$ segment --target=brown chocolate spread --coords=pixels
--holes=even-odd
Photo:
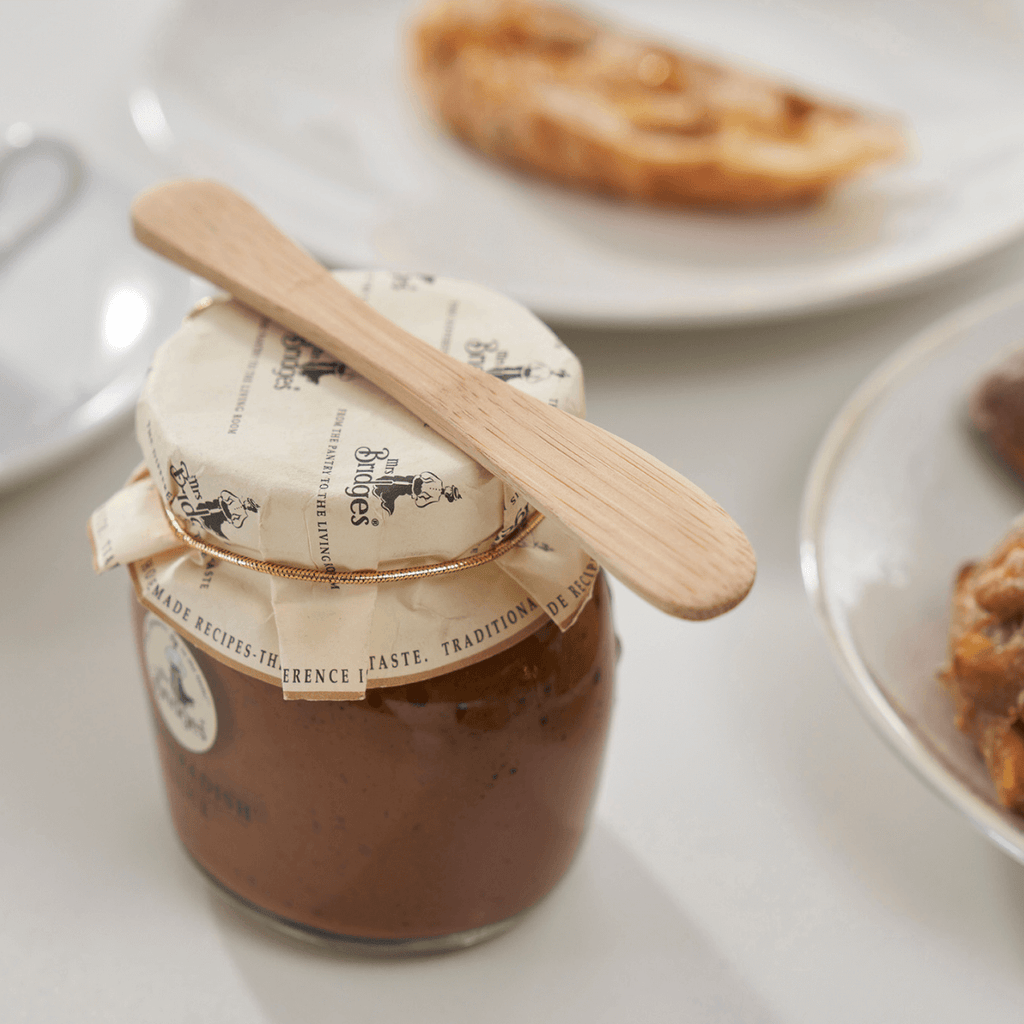
[[[387,940],[450,935],[502,921],[533,905],[556,884],[568,867],[582,837],[597,780],[609,720],[616,652],[607,585],[602,575],[581,617],[565,634],[549,621],[512,647],[478,663],[419,682],[371,690],[359,701],[284,701],[279,688],[238,671],[190,645],[217,706],[218,728],[213,748],[197,755],[179,746],[154,708],[159,752],[174,824],[187,852],[225,889],[270,914],[323,934]],[[135,636],[140,639],[145,610],[135,601]]]

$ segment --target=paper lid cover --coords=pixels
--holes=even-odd
[[[519,629],[470,645],[475,660],[548,614],[563,628],[573,621],[587,598],[596,567],[557,524],[545,521],[529,540],[488,566],[417,584],[337,586],[260,576],[171,543],[163,507],[169,508],[190,532],[221,549],[267,562],[334,572],[435,564],[487,547],[521,523],[531,510],[513,487],[503,483],[382,392],[319,349],[233,301],[213,299],[187,321],[158,352],[138,406],[137,430],[149,477],[113,498],[91,522],[98,564],[139,563],[134,573],[144,600],[163,614],[160,603],[172,588],[185,596],[173,600],[190,609],[190,622],[176,622],[209,648],[209,637],[193,626],[201,603],[207,628],[216,615],[234,643],[227,657],[254,672],[275,679],[280,674],[288,696],[358,696],[372,679],[400,682],[464,663],[470,655],[465,642],[498,626],[503,608],[529,608],[529,615],[512,614]],[[378,272],[338,272],[338,279],[375,308],[424,341],[542,400],[582,416],[585,400],[578,360],[543,323],[514,301],[475,284],[425,276]],[[269,602],[271,624],[261,629],[259,665],[239,655],[240,609]],[[389,652],[412,637],[433,637],[431,660],[396,666]],[[352,693],[330,681],[323,666],[344,662]]]

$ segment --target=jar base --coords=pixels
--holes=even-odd
[[[415,956],[449,952],[468,948],[497,937],[510,929],[529,912],[529,908],[503,920],[476,928],[438,936],[399,938],[378,938],[338,934],[289,920],[258,906],[228,888],[190,855],[192,861],[218,897],[246,917],[265,927],[306,944],[343,953],[372,958]]]

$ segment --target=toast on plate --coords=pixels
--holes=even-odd
[[[896,121],[824,101],[764,78],[630,34],[545,0],[440,0],[419,11],[411,32],[413,74],[435,116],[458,138],[498,161],[580,189],[651,203],[745,210],[797,206],[815,202],[835,185],[871,166],[898,158],[905,150],[904,133]]]

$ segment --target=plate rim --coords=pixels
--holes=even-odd
[[[37,443],[22,445],[0,454],[0,499],[37,479],[113,433],[130,420],[146,374],[145,368],[138,370],[128,368],[97,391],[91,394],[61,418],[61,428]],[[81,426],[83,414],[92,403],[102,410],[99,416],[89,419]]]
[[[863,715],[897,756],[942,799],[964,815],[972,826],[1008,855],[1024,865],[1024,820],[1017,824],[1009,811],[1000,811],[981,798],[957,774],[943,764],[940,756],[902,719],[885,694],[880,683],[861,656],[851,636],[834,615],[822,579],[820,558],[821,536],[832,488],[846,455],[869,415],[897,382],[947,345],[955,344],[965,332],[1016,306],[1024,307],[1024,285],[1016,284],[996,291],[942,317],[915,334],[868,375],[840,408],[816,449],[805,482],[799,514],[799,563],[805,591],[842,681]]]

